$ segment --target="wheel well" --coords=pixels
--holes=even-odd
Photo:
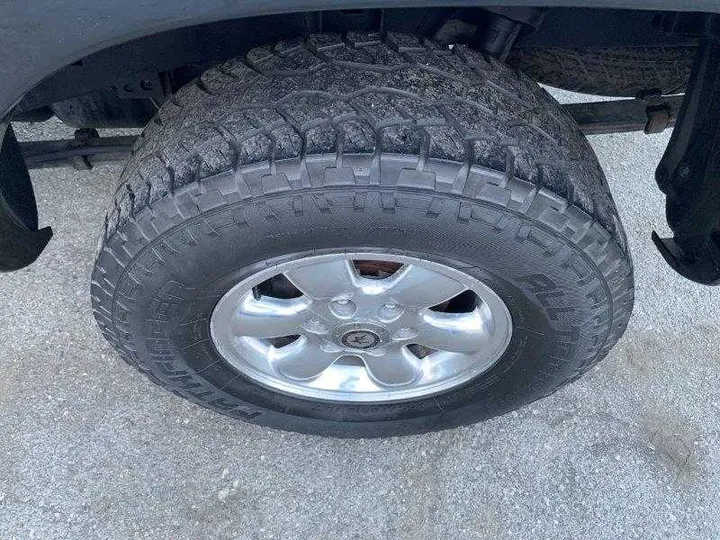
[[[410,33],[426,37],[442,35],[449,39],[470,41],[471,45],[489,50],[488,42],[477,40],[477,35],[497,33],[497,29],[484,26],[492,18],[522,22],[516,41],[538,47],[569,46],[629,46],[666,45],[683,40],[657,30],[663,16],[660,12],[602,9],[532,8],[543,17],[528,17],[528,8],[485,9],[481,8],[401,8],[323,11],[243,18],[181,28],[151,35],[105,49],[80,59],[47,78],[25,95],[15,110],[14,121],[32,121],[55,115],[68,124],[78,127],[143,127],[163,100],[212,65],[244,53],[252,47],[282,39],[300,37],[319,32],[386,31]],[[448,21],[460,22],[460,25],[448,26]]]
[[[71,124],[80,127],[113,127],[143,125],[147,120],[148,110],[139,111],[138,102],[161,101],[212,65],[243,54],[253,47],[280,40],[302,37],[313,33],[388,30],[429,36],[457,10],[447,8],[416,8],[418,9],[347,10],[301,13],[243,18],[181,28],[148,36],[102,50],[70,64],[46,79],[25,95],[15,110],[15,120],[35,119],[40,111],[49,108],[62,118],[69,117]],[[81,119],[78,110],[93,110]]]

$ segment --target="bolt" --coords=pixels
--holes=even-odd
[[[388,323],[396,320],[400,318],[406,310],[402,306],[396,303],[392,302],[386,302],[388,303],[383,303],[377,311],[377,316],[379,320]]]
[[[317,319],[312,319],[303,325],[306,330],[312,333],[319,334],[325,334],[329,331],[326,324],[321,321]]]
[[[346,298],[342,298],[334,301],[330,303],[328,307],[333,314],[337,317],[342,319],[346,319],[352,317],[356,312],[357,308],[354,303],[350,300]]]
[[[343,350],[342,347],[340,347],[336,344],[329,341],[322,341],[320,344],[320,348],[324,351],[330,353],[338,353]]]
[[[404,340],[413,338],[417,336],[418,334],[417,330],[410,328],[402,328],[395,331],[392,335],[392,340]]]

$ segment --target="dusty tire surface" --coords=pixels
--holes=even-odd
[[[102,235],[91,285],[94,314],[103,334],[125,359],[162,387],[213,410],[254,423],[315,434],[358,437],[410,434],[467,424],[501,414],[549,394],[574,379],[604,357],[625,330],[633,305],[632,265],[617,212],[592,149],[569,116],[535,82],[474,51],[462,47],[446,48],[405,35],[352,34],[345,36],[321,35],[252,50],[246,57],[215,67],[167,101],[142,135],[122,175]],[[504,356],[488,371],[460,388],[427,398],[388,404],[344,404],[301,399],[271,391],[236,373],[214,348],[207,323],[218,299],[238,281],[272,264],[309,254],[355,249],[406,254],[456,267],[486,283],[502,297],[513,315],[513,338]]]
[[[696,52],[696,47],[680,47],[614,48],[514,48],[508,63],[539,82],[567,90],[586,93],[613,96],[635,97],[651,93],[670,94],[682,93],[688,80]]]

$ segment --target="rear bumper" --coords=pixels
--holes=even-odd
[[[29,175],[18,144],[11,126],[6,123],[0,123],[0,272],[6,272],[20,269],[34,262],[42,252],[52,236],[52,230],[48,227],[38,230],[37,208]]]

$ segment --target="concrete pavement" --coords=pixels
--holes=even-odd
[[[627,231],[636,264],[637,295],[635,312],[625,337],[605,361],[579,381],[539,403],[483,424],[427,435],[385,440],[334,440],[280,432],[240,423],[197,407],[158,388],[120,360],[94,327],[89,300],[89,274],[105,207],[120,171],[119,165],[86,172],[59,169],[33,172],[42,223],[54,226],[55,237],[36,265],[0,279],[0,539],[192,539],[215,538],[264,539],[408,538],[489,539],[711,539],[720,537],[720,291],[687,283],[668,268],[650,242],[650,230],[665,231],[662,196],[653,183],[653,172],[667,141],[667,134],[596,136],[591,141],[607,173]],[[53,122],[22,127],[21,138],[51,138],[68,129]]]

